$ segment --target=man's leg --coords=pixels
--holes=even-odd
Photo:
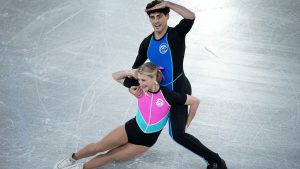
[[[172,138],[178,143],[189,150],[200,156],[206,160],[209,164],[218,163],[222,160],[221,159],[217,153],[215,153],[202,144],[198,139],[191,135],[185,132],[185,127],[188,115],[188,106],[175,105],[173,107],[172,105],[170,112],[171,112],[169,124],[169,132]]]

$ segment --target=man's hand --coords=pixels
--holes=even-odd
[[[163,8],[168,7],[168,3],[170,2],[164,1],[162,2],[158,4],[157,4],[151,8],[147,9],[145,9],[145,13],[146,12],[158,9],[162,9]]]
[[[131,86],[133,87],[129,88],[129,92],[133,95],[138,98],[140,97],[142,93],[142,89],[138,86]]]
[[[162,2],[156,5],[151,8],[145,10],[145,12],[148,12],[153,10],[160,9],[167,7],[171,8],[170,9],[174,11],[180,15],[184,18],[187,19],[191,19],[191,20],[195,19],[195,13],[191,11],[185,7],[172,2],[166,1],[162,1]]]

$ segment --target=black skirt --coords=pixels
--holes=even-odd
[[[125,123],[125,128],[127,135],[128,138],[128,142],[133,144],[147,146],[147,147],[151,147],[154,145],[158,138],[162,130],[158,131],[159,132],[149,133],[144,133],[139,127],[137,123],[135,118],[133,118]]]

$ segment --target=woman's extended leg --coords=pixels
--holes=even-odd
[[[115,161],[124,160],[135,156],[139,154],[143,153],[149,149],[149,147],[128,143],[126,144],[115,148],[104,154],[99,155],[91,160],[84,164],[84,169],[90,169],[102,166],[110,162]]]
[[[95,155],[100,152],[102,152],[118,147],[127,143],[128,143],[128,140],[127,135],[125,129],[125,125],[123,125],[116,128],[108,134],[98,142],[96,143],[92,143],[87,145],[83,148],[77,152],[73,154],[73,158],[77,160],[87,157]]]

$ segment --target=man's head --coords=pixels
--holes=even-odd
[[[147,13],[149,17],[150,21],[155,33],[160,34],[162,34],[166,32],[168,27],[167,22],[169,18],[169,14],[170,8],[168,7],[163,7],[165,8],[160,8],[148,11],[147,12]],[[162,1],[155,0],[146,5],[146,9],[150,9],[158,4],[162,3]]]

